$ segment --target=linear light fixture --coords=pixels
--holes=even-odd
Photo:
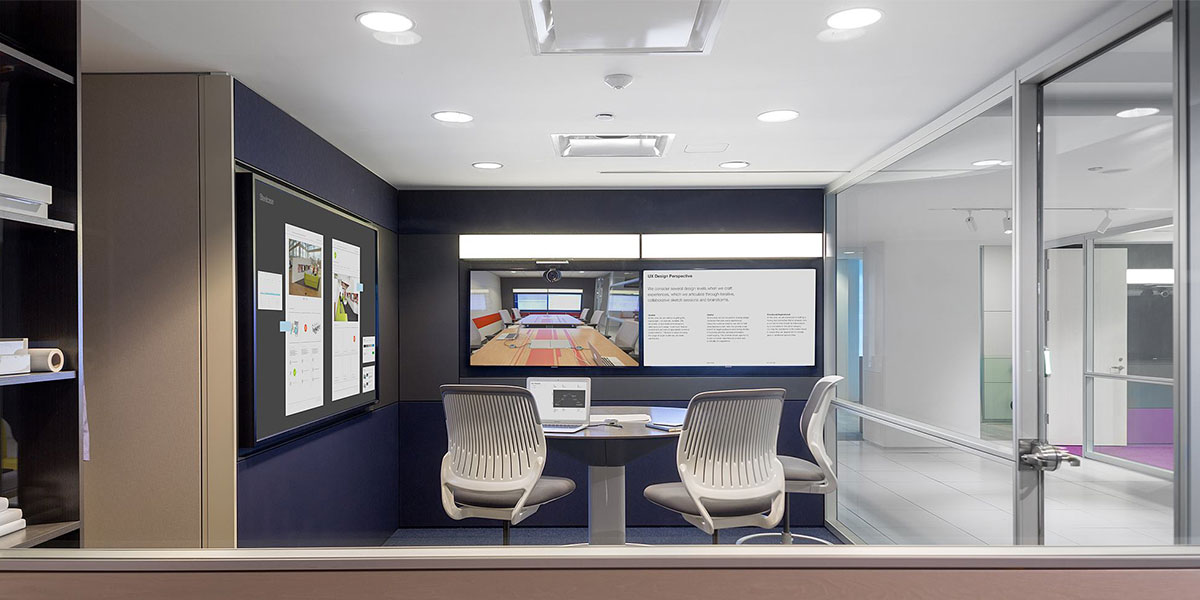
[[[719,233],[715,234],[642,234],[642,258],[653,259],[732,259],[755,258],[818,258],[823,256],[823,234],[817,233]]]
[[[575,294],[582,294],[584,290],[582,289],[556,288],[521,288],[512,290],[513,293],[552,293]]]
[[[548,258],[571,259],[635,259],[639,257],[639,234],[491,234],[475,235],[460,235],[460,259],[474,260],[501,259],[539,259]]]
[[[1169,268],[1160,268],[1158,269],[1127,269],[1126,274],[1127,285],[1174,285],[1174,270]]]

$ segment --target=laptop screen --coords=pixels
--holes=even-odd
[[[588,421],[590,408],[590,378],[527,378],[527,387],[534,397],[539,415],[543,422],[570,422],[584,423]]]

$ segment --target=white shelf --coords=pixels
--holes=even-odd
[[[17,385],[31,383],[72,379],[76,378],[76,371],[63,371],[57,372],[41,372],[5,375],[0,375],[0,386]]]
[[[73,223],[30,215],[17,212],[0,209],[0,220],[7,220],[69,231],[75,231],[76,227]]]
[[[25,529],[0,537],[0,550],[26,548],[31,548],[80,529],[80,521],[68,521],[33,525],[29,525]]]

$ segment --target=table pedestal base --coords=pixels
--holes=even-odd
[[[589,545],[625,545],[625,466],[588,466],[589,520]]]

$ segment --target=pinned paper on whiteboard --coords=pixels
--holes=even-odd
[[[374,391],[375,387],[375,365],[363,367],[362,374],[362,387],[361,385],[362,392],[367,392]]]
[[[275,273],[264,271],[258,271],[257,277],[258,289],[258,310],[283,310],[283,277],[281,273]]]
[[[376,336],[364,336],[362,339],[362,363],[367,364],[374,363],[376,359]]]

